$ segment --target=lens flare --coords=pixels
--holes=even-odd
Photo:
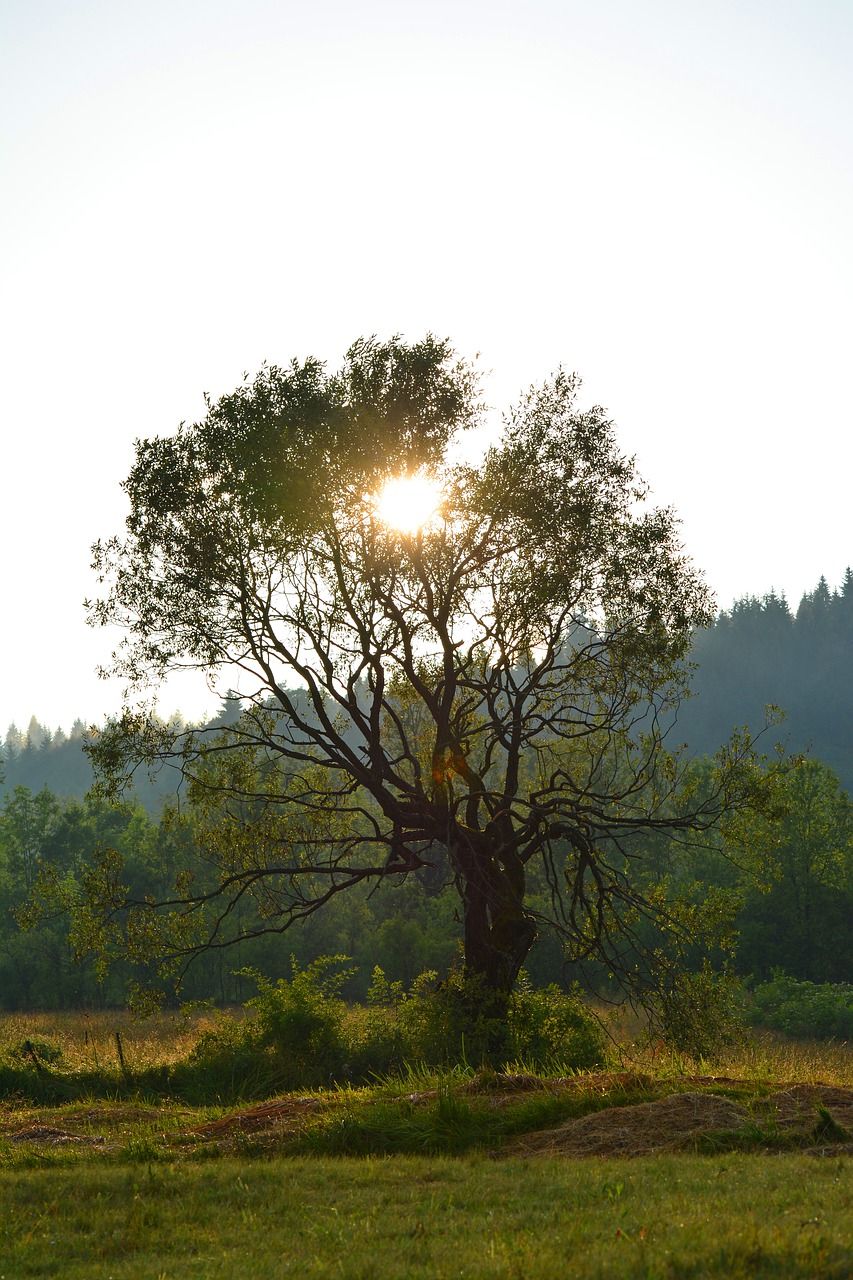
[[[379,520],[390,527],[404,534],[414,535],[429,525],[437,517],[442,497],[440,487],[434,479],[422,472],[392,477],[385,484],[375,499],[375,512]]]

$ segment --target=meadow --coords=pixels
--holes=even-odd
[[[34,1077],[33,1096],[7,1094],[0,1102],[0,1276],[108,1280],[305,1276],[400,1277],[840,1277],[849,1275],[853,1231],[848,1126],[853,1118],[853,1075],[849,1047],[757,1033],[712,1061],[689,1063],[656,1047],[614,1046],[605,1068],[556,1076],[515,1065],[500,1071],[410,1069],[365,1085],[302,1090],[269,1098],[189,1103],[149,1087],[166,1064],[178,1067],[218,1021],[206,1013],[162,1014],[141,1022],[124,1013],[7,1015],[0,1023],[0,1058]],[[43,1073],[79,1084],[67,1101],[40,1103],[35,1097]],[[27,1063],[26,1045],[54,1060]]]

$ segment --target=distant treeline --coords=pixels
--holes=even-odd
[[[746,597],[721,614],[712,628],[696,634],[692,659],[698,665],[692,683],[694,696],[682,706],[675,735],[695,754],[711,752],[727,739],[735,726],[748,725],[754,730],[761,728],[768,704],[779,707],[786,717],[771,737],[783,740],[790,751],[807,751],[831,766],[847,790],[853,792],[853,572],[848,567],[839,590],[832,591],[823,577],[813,592],[805,594],[794,612],[783,596],[772,592],[760,598]]]
[[[87,727],[80,719],[76,720],[67,735],[61,728],[53,731],[44,726],[33,716],[23,733],[13,722],[8,728],[2,746],[0,789],[13,790],[15,786],[24,786],[34,791],[46,787],[57,795],[69,797],[82,797],[93,783],[92,767],[83,749]]]
[[[762,597],[744,597],[720,615],[712,627],[696,634],[692,658],[697,667],[692,681],[693,697],[683,703],[671,742],[684,742],[692,755],[710,754],[726,741],[735,727],[762,728],[769,704],[780,708],[785,718],[771,738],[784,740],[790,752],[806,751],[831,766],[847,790],[853,792],[853,569],[846,570],[840,589],[831,591],[824,577],[792,612],[784,596],[772,592]],[[22,785],[36,791],[45,786],[61,797],[81,797],[92,783],[92,769],[82,749],[86,727],[78,719],[66,736],[60,729],[53,733],[33,718],[25,732],[12,725],[0,745],[6,790]],[[177,785],[177,774],[165,769],[156,779],[137,778],[137,797],[154,814]],[[213,724],[229,724],[240,704],[227,698]]]
[[[53,732],[32,716],[25,733],[14,724],[9,726],[4,740],[0,741],[0,797],[24,786],[35,793],[45,787],[56,796],[65,799],[81,799],[93,785],[94,778],[92,766],[84,748],[90,730],[78,718],[67,735],[61,728]],[[152,815],[159,814],[165,802],[175,798],[181,780],[178,770],[164,764],[154,775],[141,771],[134,777],[132,795]],[[210,722],[211,727],[222,727],[232,722],[239,713],[239,700],[227,696],[218,714]],[[179,714],[172,721],[179,726],[184,723]]]

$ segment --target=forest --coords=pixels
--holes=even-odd
[[[832,590],[823,576],[813,591],[805,593],[794,611],[783,596],[772,591],[763,596],[741,598],[728,610],[720,613],[713,626],[695,633],[692,659],[696,666],[692,684],[694,696],[681,706],[676,733],[697,753],[713,751],[735,725],[747,723],[754,729],[761,728],[768,705],[778,707],[785,717],[774,733],[790,753],[804,752],[830,766],[847,792],[853,789],[853,739],[849,730],[853,719],[853,685],[850,676],[853,653],[853,571],[848,567],[838,590]]]
[[[849,677],[853,638],[853,573],[848,570],[839,590],[831,591],[823,578],[794,611],[776,594],[740,600],[694,637],[692,697],[684,702],[669,737],[685,742],[698,777],[732,727],[745,724],[760,732],[769,705],[780,709],[761,741],[769,763],[784,758],[774,810],[743,828],[725,829],[703,846],[649,836],[643,847],[639,873],[647,889],[661,890],[688,910],[698,904],[717,921],[719,954],[742,979],[765,983],[775,971],[814,983],[847,983],[853,968],[853,809],[847,793],[853,781],[853,749],[849,741],[853,697]],[[209,821],[178,788],[179,774],[167,766],[119,804],[89,793],[93,772],[84,748],[85,728],[78,720],[67,735],[31,722],[24,733],[11,725],[3,743],[4,784],[0,804],[0,1001],[6,1010],[124,1005],[133,984],[146,981],[145,967],[124,958],[104,978],[91,956],[76,962],[74,951],[86,952],[85,940],[74,934],[73,909],[100,854],[115,849],[122,859],[124,879],[137,897],[163,895],[187,866],[205,884],[204,828]],[[201,955],[181,978],[181,997],[225,1004],[243,1001],[252,991],[241,971],[250,965],[274,978],[289,973],[292,956],[303,966],[322,955],[346,954],[359,969],[346,994],[363,999],[375,964],[390,980],[408,986],[423,971],[446,973],[459,953],[459,919],[439,868],[406,879],[355,890],[292,928]],[[609,977],[602,965],[568,963],[559,938],[543,927],[525,968],[534,985],[582,983],[606,995]],[[233,723],[239,704],[226,700],[212,727]],[[532,902],[544,906],[548,888],[543,876],[531,884]],[[37,884],[42,890],[38,912],[28,905]],[[252,909],[245,901],[238,927],[246,928]]]

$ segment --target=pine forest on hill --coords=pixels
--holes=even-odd
[[[714,751],[736,725],[749,724],[754,731],[762,726],[767,706],[779,707],[785,718],[774,734],[792,752],[806,752],[830,766],[848,792],[853,789],[853,572],[848,567],[839,591],[831,591],[823,576],[814,591],[803,596],[795,612],[791,610],[784,596],[774,593],[741,599],[718,617],[714,627],[696,634],[692,658],[697,667],[693,681],[694,697],[682,705],[676,734],[695,754]]]
[[[773,591],[761,597],[743,597],[719,615],[713,627],[696,633],[693,650],[693,697],[683,703],[672,736],[694,755],[712,754],[737,726],[748,725],[755,733],[764,725],[768,706],[778,708],[785,718],[772,730],[773,741],[782,741],[789,752],[804,752],[829,766],[849,793],[853,790],[853,572],[848,567],[840,589],[832,592],[823,576],[814,591],[805,594],[794,611],[783,596]],[[21,784],[36,792],[44,786],[60,797],[81,798],[92,783],[92,769],[83,750],[86,726],[78,719],[67,735],[60,729],[52,731],[32,718],[25,732],[10,724],[1,747],[6,792]],[[164,797],[174,791],[175,779],[167,775],[140,784],[140,800],[153,812],[158,812]],[[234,703],[227,700],[212,724],[226,724],[234,714]]]

